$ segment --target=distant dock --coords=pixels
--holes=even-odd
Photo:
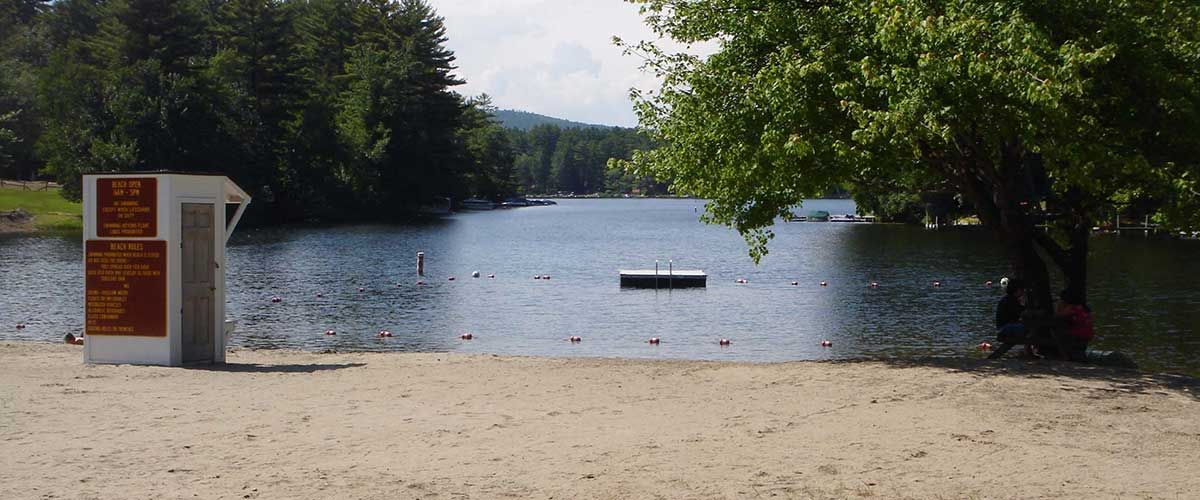
[[[825,212],[815,212],[807,215],[793,216],[786,219],[789,222],[830,222],[845,223],[868,224],[874,223],[877,221],[875,216],[868,215],[862,216],[852,214],[838,215],[830,215]]]
[[[706,287],[707,276],[702,270],[619,270],[621,287],[642,288],[660,288],[664,289]]]

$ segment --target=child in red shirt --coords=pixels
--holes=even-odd
[[[1094,337],[1094,329],[1090,308],[1084,303],[1079,294],[1067,288],[1060,295],[1060,302],[1056,311],[1056,316],[1063,324],[1063,331],[1056,334],[1061,353],[1065,359],[1073,361],[1086,361],[1086,349],[1088,344]]]

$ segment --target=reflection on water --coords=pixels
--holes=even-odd
[[[229,316],[240,321],[233,345],[347,350],[458,351],[530,355],[604,356],[769,361],[869,356],[964,355],[991,335],[992,312],[1000,290],[982,285],[1004,274],[1003,258],[987,232],[969,230],[933,232],[908,226],[787,223],[778,225],[769,256],[756,268],[746,255],[745,242],[733,231],[697,222],[703,203],[691,200],[565,200],[559,206],[464,214],[426,225],[278,228],[237,233],[229,251]],[[1126,236],[1096,238],[1093,244],[1091,304],[1095,310],[1100,347],[1131,353],[1144,367],[1199,373],[1200,286],[1200,243]],[[0,339],[56,340],[82,324],[82,261],[79,237],[0,238]],[[672,291],[619,289],[617,269],[653,267],[655,259],[710,273],[708,288]],[[804,209],[842,213],[854,210],[848,201],[812,201]],[[416,285],[415,252],[427,253],[425,285]],[[393,339],[375,338],[381,328],[394,332]],[[664,339],[658,347],[643,342],[652,335]],[[457,339],[463,331],[477,334],[472,342]],[[721,337],[734,339],[731,348],[716,345]],[[585,339],[577,345],[564,340],[575,334]],[[831,350],[818,345],[824,338],[835,342]],[[12,330],[17,321],[30,325],[25,331]],[[327,328],[339,331],[335,338],[321,335]],[[549,281],[531,279],[540,273],[553,276]],[[469,277],[476,270],[495,279]]]

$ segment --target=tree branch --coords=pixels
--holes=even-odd
[[[1065,249],[1056,241],[1047,234],[1042,232],[1034,231],[1034,239],[1037,244],[1044,249],[1054,262],[1062,269],[1069,269],[1072,264],[1070,253]]]

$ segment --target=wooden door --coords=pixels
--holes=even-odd
[[[183,292],[182,337],[183,363],[210,362],[214,361],[215,335],[214,301],[215,297],[214,223],[214,204],[183,203],[182,208],[181,226],[182,238],[182,280]]]

